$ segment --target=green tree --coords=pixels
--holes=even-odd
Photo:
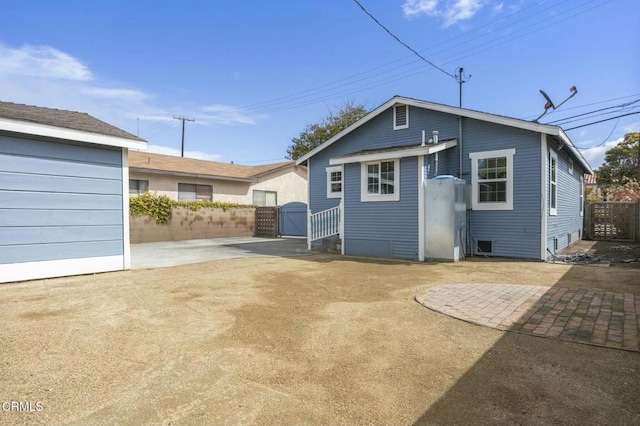
[[[640,182],[640,132],[632,132],[625,134],[623,141],[613,148],[607,151],[605,155],[605,163],[597,170],[598,176],[598,184],[603,186],[620,185],[624,185],[630,182]]]
[[[362,104],[351,101],[340,108],[335,112],[330,111],[328,116],[323,119],[320,123],[311,124],[307,125],[301,133],[296,137],[292,138],[292,143],[287,149],[286,158],[292,160],[298,159],[366,115],[370,111]]]

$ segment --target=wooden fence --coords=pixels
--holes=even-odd
[[[620,241],[640,241],[640,202],[596,202],[592,203],[587,203],[585,211],[585,229],[584,235],[586,239],[597,240]]]

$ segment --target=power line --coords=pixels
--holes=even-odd
[[[391,36],[401,44],[404,46],[425,62],[443,73],[457,81],[455,75],[451,74],[438,66],[424,57],[419,53],[400,39],[386,27],[377,19],[357,0],[353,0],[364,12]]]
[[[566,131],[574,130],[575,129],[585,127],[604,122],[632,115],[639,114],[640,114],[640,111],[636,111],[638,112],[633,112],[625,114],[620,115],[615,117],[612,117],[594,122],[578,126],[573,127],[568,129],[563,129]]]
[[[547,123],[545,124],[550,124],[562,122],[566,121],[570,122],[577,121],[581,120],[577,120],[567,121],[575,118],[582,117],[582,116],[594,114],[594,113],[616,108],[621,108],[623,109],[628,106],[640,102],[640,98],[636,100],[632,101],[618,105],[603,108],[584,113],[556,120]]]

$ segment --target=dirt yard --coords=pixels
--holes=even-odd
[[[597,267],[479,259],[452,264],[379,261],[324,255],[294,258],[261,258],[226,260],[163,269],[143,270],[3,285],[0,290],[0,424],[160,424],[164,425],[239,424],[444,424],[640,424],[640,353],[552,340],[476,326],[429,310],[412,299],[420,288],[445,283],[506,283],[603,288],[640,295],[640,281],[637,268]],[[6,410],[10,401],[30,402],[31,413]]]

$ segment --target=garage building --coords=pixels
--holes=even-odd
[[[5,282],[130,269],[129,233],[128,166],[128,148],[145,149],[147,143],[142,139],[84,113],[10,103],[0,101],[0,282]]]

